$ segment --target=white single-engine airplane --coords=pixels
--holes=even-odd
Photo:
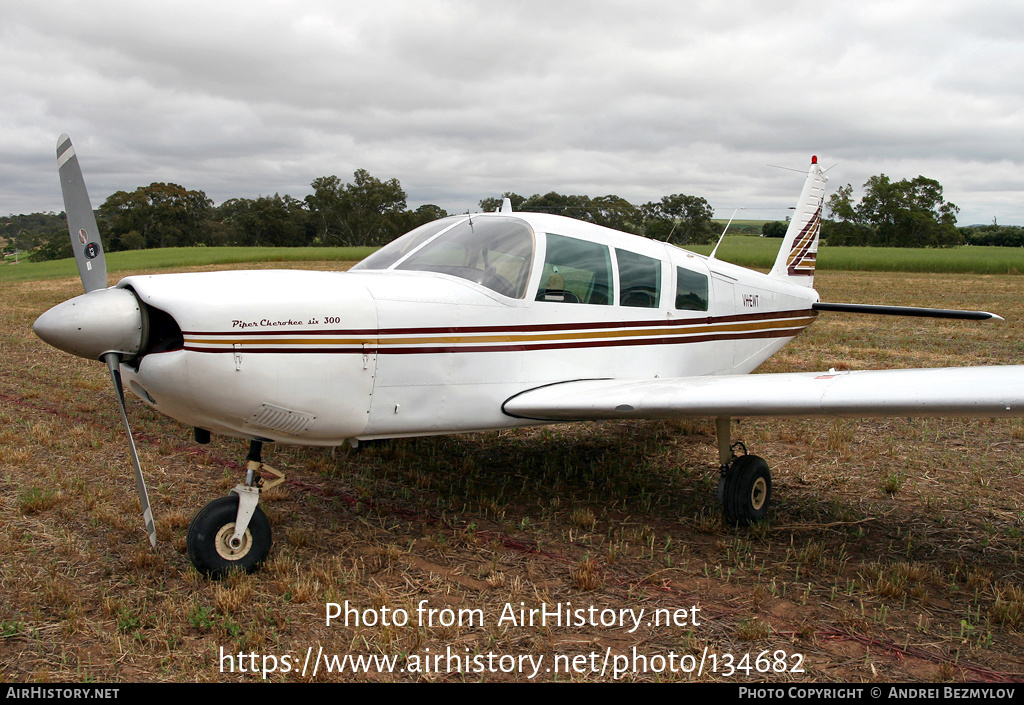
[[[271,528],[258,503],[261,490],[281,481],[281,475],[261,462],[263,442],[331,446],[373,439],[465,432],[588,419],[695,417],[716,418],[721,469],[719,493],[727,520],[743,525],[763,518],[770,504],[771,480],[767,463],[753,454],[736,455],[729,438],[732,417],[993,416],[1024,416],[1024,366],[747,375],[828,310],[982,319],[998,317],[988,313],[822,303],[812,287],[826,177],[814,159],[773,269],[766,275],[649,239],[550,214],[513,213],[507,200],[498,213],[451,216],[426,224],[385,246],[346,272],[247,271],[127,277],[108,289],[103,250],[77,158],[67,135],[59,137],[57,156],[71,239],[86,293],[52,308],[37,319],[33,329],[43,340],[69,353],[107,362],[127,428],[122,381],[149,407],[192,427],[200,444],[216,433],[250,440],[246,478],[232,492],[200,510],[187,529],[188,554],[199,571],[216,577],[235,567],[251,571],[268,556]],[[147,531],[155,546],[155,527],[130,429],[129,444]],[[265,484],[260,471],[278,476]]]

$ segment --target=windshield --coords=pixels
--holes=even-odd
[[[427,271],[451,275],[477,283],[507,297],[524,298],[529,277],[534,249],[534,234],[529,225],[517,217],[487,216],[465,219],[422,246],[417,243],[409,248],[413,252],[393,268],[400,270]],[[418,233],[414,231],[401,240]]]
[[[466,216],[454,216],[456,217],[443,218],[423,225],[401,236],[384,246],[355,265],[350,269],[355,270],[368,269],[372,270],[389,268],[407,254],[421,245],[434,235],[457,222]]]

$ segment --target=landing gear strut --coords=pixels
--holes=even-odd
[[[270,523],[258,503],[260,492],[276,486],[284,481],[284,475],[263,463],[261,458],[262,442],[251,440],[245,482],[237,485],[227,496],[212,501],[196,514],[187,529],[187,547],[190,560],[199,572],[217,580],[236,568],[251,573],[267,558],[272,542]],[[267,483],[260,475],[261,470],[277,477]]]
[[[758,456],[747,454],[745,446],[741,443],[730,444],[730,430],[731,418],[718,418],[716,422],[720,461],[720,475],[718,491],[726,522],[738,526],[746,526],[761,520],[767,513],[770,504],[771,492],[771,475],[767,463]],[[743,449],[743,455],[737,456],[734,451],[737,447]]]

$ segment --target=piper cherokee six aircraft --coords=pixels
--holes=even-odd
[[[129,276],[108,289],[103,250],[75,151],[63,134],[56,151],[74,253],[86,292],[45,312],[33,326],[41,339],[65,351],[108,364],[126,429],[147,531],[155,546],[155,525],[125,410],[122,380],[147,406],[192,427],[200,444],[214,433],[250,440],[246,480],[198,512],[187,531],[188,553],[197,570],[216,577],[233,568],[252,570],[269,555],[272,529],[258,504],[260,492],[284,479],[261,458],[263,442],[326,446],[376,439],[486,430],[573,420],[686,417],[716,418],[721,473],[718,493],[728,520],[741,525],[762,519],[770,506],[771,478],[766,462],[753,454],[735,455],[729,429],[732,417],[1003,416],[1024,414],[1024,366],[747,375],[828,310],[978,319],[999,318],[989,313],[822,303],[812,287],[826,177],[814,159],[773,269],[766,275],[659,242],[555,215],[513,212],[507,200],[500,212],[446,217],[425,225],[388,244],[346,272],[254,271]],[[261,472],[277,476],[264,483]]]

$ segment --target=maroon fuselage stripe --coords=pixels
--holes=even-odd
[[[651,345],[672,345],[713,341],[786,337],[798,335],[804,328],[799,328],[717,335],[706,335],[683,338],[651,338],[604,341],[580,341],[568,343],[514,344],[504,345],[413,347],[319,348],[264,348],[256,347],[239,349],[215,348],[204,348],[197,346],[185,346],[186,350],[193,352],[226,353],[234,352],[245,353],[312,354],[420,354],[494,352],[520,352],[544,350],[604,347],[621,347]]]
[[[374,337],[388,335],[428,335],[432,334],[465,335],[492,333],[556,332],[565,331],[614,329],[618,328],[675,327],[699,326],[753,321],[808,317],[815,317],[817,312],[810,309],[793,310],[720,316],[693,317],[677,320],[654,320],[560,324],[533,324],[498,326],[439,327],[405,328],[308,330],[298,329],[268,331],[244,329],[224,331],[185,331],[184,336],[226,336],[240,334],[249,334],[263,336],[353,336]]]
[[[661,345],[674,345],[729,340],[775,338],[797,336],[808,324],[783,328],[760,330],[711,332],[704,334],[685,336],[601,339],[559,342],[533,342],[474,345],[471,339],[456,345],[424,346],[352,345],[341,347],[316,347],[312,346],[287,348],[264,347],[249,345],[238,349],[226,347],[205,347],[201,343],[186,345],[185,349],[192,352],[221,353],[243,352],[247,353],[312,354],[431,354],[494,352],[520,352],[544,350]],[[505,327],[487,330],[493,332],[524,331],[527,327]],[[816,312],[800,311],[805,317],[814,319]],[[412,329],[398,329],[398,333],[411,333]],[[726,317],[731,319],[752,320],[747,317]],[[715,319],[720,323],[724,319]],[[464,332],[470,329],[458,329]]]

